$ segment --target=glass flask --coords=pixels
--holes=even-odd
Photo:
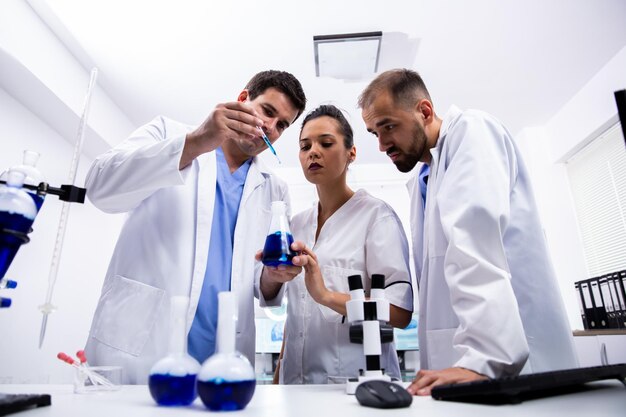
[[[44,182],[43,175],[36,167],[40,154],[37,152],[29,150],[23,150],[23,159],[22,164],[11,167],[10,170],[18,171],[26,175],[22,183],[26,185],[38,186],[42,182]],[[39,211],[44,201],[45,195],[40,195],[36,190],[24,189],[31,197],[35,203],[38,211]],[[8,171],[0,175],[0,179],[5,180],[8,172]]]
[[[254,370],[247,358],[235,350],[235,345],[237,310],[234,294],[230,292],[219,292],[218,297],[218,312],[217,345],[216,353],[205,361],[199,374],[197,385],[199,396],[206,407],[212,411],[232,411],[244,409],[252,398],[256,385]]]
[[[262,254],[262,264],[269,266],[292,265],[292,258],[297,254],[290,249],[293,242],[293,237],[291,233],[288,220],[286,214],[286,203],[283,201],[273,201],[271,205],[271,211],[272,215],[268,233]]]
[[[191,404],[197,397],[196,378],[200,368],[199,362],[187,353],[186,317],[189,304],[189,298],[185,296],[173,296],[170,300],[170,335],[169,354],[160,360],[151,368],[148,385],[152,397],[159,405],[170,406],[183,406]]]
[[[29,241],[27,235],[30,231],[31,226],[37,214],[37,208],[32,198],[22,188],[24,178],[24,174],[18,171],[10,170],[5,178],[7,182],[5,186],[0,186],[0,279],[3,278],[21,245]]]

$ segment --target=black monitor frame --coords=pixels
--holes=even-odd
[[[614,92],[616,102],[617,106],[619,119],[621,124],[622,131],[624,140],[626,146],[626,89],[622,89],[624,90],[619,90]]]

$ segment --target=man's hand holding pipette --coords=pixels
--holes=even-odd
[[[187,134],[179,166],[179,170],[185,168],[198,156],[216,149],[226,140],[235,140],[243,144],[249,141],[251,150],[254,150],[253,140],[259,137],[258,126],[263,126],[263,121],[253,107],[245,101],[246,97],[237,101],[218,104],[215,108],[198,128]]]

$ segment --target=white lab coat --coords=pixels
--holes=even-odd
[[[526,168],[508,131],[490,115],[473,109],[465,112],[453,107],[444,117],[436,147],[431,149],[432,161],[428,182],[425,214],[416,176],[410,183],[412,238],[420,301],[419,330],[422,369],[441,369],[455,366],[467,368],[490,377],[577,367],[572,336],[549,257]]]
[[[361,275],[366,292],[369,296],[372,274],[385,274],[385,296],[390,303],[406,310],[413,311],[413,296],[410,277],[408,243],[400,221],[393,209],[381,200],[373,197],[363,190],[359,190],[324,223],[316,242],[315,235],[317,227],[318,205],[295,216],[291,225],[294,239],[302,241],[315,252],[327,288],[335,292],[349,293],[348,276],[357,274]],[[308,293],[304,281],[304,272],[287,284],[288,313],[285,328],[285,346],[280,368],[280,382],[288,384],[320,384],[345,382],[348,377],[357,377],[360,369],[365,369],[365,358],[362,345],[350,343],[349,336],[350,323],[341,315],[330,308],[317,304]],[[400,371],[394,343],[382,344],[381,365],[389,375],[400,378]]]
[[[146,383],[151,366],[167,354],[169,341],[169,298],[173,295],[189,295],[190,301],[186,324],[188,333],[194,318],[207,266],[216,184],[216,159],[214,151],[201,155],[181,172],[178,167],[186,134],[193,128],[162,117],[158,117],[135,132],[127,140],[96,159],[89,172],[86,181],[87,195],[94,205],[106,212],[129,212],[128,217],[123,227],[112,257],[92,324],[86,348],[88,360],[95,365],[123,365],[125,383]],[[266,305],[258,289],[262,265],[254,260],[255,252],[263,247],[271,215],[271,200],[284,200],[289,203],[286,184],[270,173],[260,160],[254,158],[247,176],[239,209],[234,236],[231,288],[237,297],[239,315],[236,346],[253,364],[255,351],[254,296],[260,297],[261,305]]]

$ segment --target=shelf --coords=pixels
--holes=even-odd
[[[626,335],[626,329],[601,329],[597,330],[574,330],[573,333],[574,336],[588,336],[611,335]]]

